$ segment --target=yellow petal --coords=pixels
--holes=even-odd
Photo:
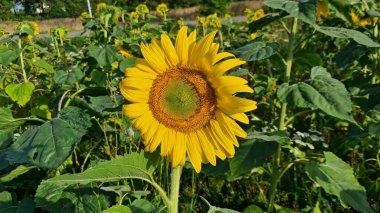
[[[176,51],[168,35],[164,34],[162,34],[161,37],[161,42],[163,50],[166,56],[170,66],[177,66],[179,62],[178,56]]]
[[[197,135],[199,139],[202,150],[206,158],[211,164],[215,166],[216,164],[216,160],[214,148],[211,143],[213,142],[210,142],[205,134],[202,129],[201,129],[197,131]]]
[[[210,142],[212,142],[213,148],[214,146],[215,154],[218,158],[219,158],[223,160],[226,159],[226,150],[219,144],[220,138],[214,135],[213,134],[210,126],[208,126],[207,128],[206,126],[205,132],[204,130],[206,136],[207,136]]]
[[[130,102],[141,103],[147,103],[149,98],[149,90],[142,90],[134,89],[129,87],[125,87],[120,84],[119,89],[120,87],[120,91],[124,98],[130,101]]]
[[[173,168],[184,164],[186,157],[187,137],[186,139],[185,134],[179,131],[176,132],[176,136],[177,137],[173,138],[175,144],[172,151],[173,153],[172,166]]]
[[[196,136],[195,133],[188,133],[189,135],[189,139],[187,143],[187,153],[189,157],[191,164],[192,162],[193,167],[198,174],[201,170],[201,164],[202,160],[201,155],[201,148]]]
[[[229,59],[216,64],[216,65],[213,66],[212,71],[212,75],[217,76],[221,76],[227,71],[237,66],[239,66],[246,63],[245,61],[235,58],[231,59]]]
[[[175,44],[175,48],[178,55],[180,65],[186,65],[188,61],[188,49],[189,47],[187,35],[187,28],[186,26],[182,26],[178,33]]]
[[[234,133],[236,135],[242,138],[246,138],[247,137],[247,133],[233,120],[227,116],[225,115],[223,115],[227,123],[231,129]]]
[[[228,137],[228,138],[232,139],[233,144],[237,147],[239,146],[238,142],[233,131],[230,128],[228,124],[228,123],[225,118],[225,114],[222,112],[218,110],[217,110],[215,115],[216,115],[217,120],[221,128],[222,132],[224,132]]]
[[[141,46],[141,51],[145,59],[154,70],[155,71],[159,73],[162,73],[166,71],[168,67],[167,63],[166,65],[165,57],[162,51],[160,52],[157,46],[152,42],[152,44],[148,45],[143,44],[145,43],[141,43],[140,48]]]
[[[221,147],[225,150],[228,155],[228,157],[232,156],[235,154],[235,150],[233,144],[234,139],[229,137],[229,135],[222,131],[222,130],[218,122],[217,121],[212,119],[210,122],[211,126],[212,134],[219,139],[218,142]]]
[[[150,72],[146,72],[136,67],[131,67],[133,68],[127,68],[125,71],[125,76],[127,77],[131,77],[140,78],[149,79],[153,80],[157,78],[157,74],[155,73]]]
[[[140,116],[145,112],[149,110],[149,108],[148,104],[144,103],[138,103],[136,104],[131,104],[123,105],[123,113],[129,117],[134,118],[136,118]]]
[[[124,78],[121,82],[122,87],[128,87],[138,89],[147,89],[149,90],[152,86],[153,82],[154,81],[150,79],[138,78],[128,77],[130,78]]]
[[[166,133],[166,127],[165,127],[161,124],[156,123],[158,124],[155,128],[157,129],[149,147],[149,151],[152,152],[154,152],[160,144],[163,138]]]
[[[147,60],[139,58],[138,57],[135,61],[135,67],[142,70],[142,71],[154,74],[159,74],[160,72],[155,71],[150,65]]]
[[[231,114],[235,114],[249,111],[254,110],[257,108],[257,102],[252,100],[247,99],[234,96],[220,96],[218,97],[217,98],[217,104],[220,109],[225,112],[231,115]]]
[[[230,115],[232,118],[246,124],[249,124],[249,120],[248,116],[244,113],[236,113],[238,114],[234,114]]]
[[[214,59],[213,58],[213,63],[212,63],[213,65],[220,61],[220,60],[224,59],[228,57],[236,57],[231,53],[226,52],[222,52],[217,54],[216,55]]]

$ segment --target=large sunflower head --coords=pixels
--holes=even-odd
[[[195,30],[188,35],[186,25],[179,30],[174,46],[168,35],[163,34],[160,41],[153,40],[151,44],[141,44],[142,59],[136,59],[135,67],[126,69],[125,77],[120,84],[121,94],[132,103],[123,106],[123,113],[132,118],[134,127],[140,130],[144,139],[145,150],[151,152],[160,147],[160,153],[171,162],[173,167],[184,165],[187,155],[197,173],[201,171],[201,163],[207,163],[216,164],[216,157],[223,159],[234,156],[235,148],[239,145],[236,136],[246,138],[246,132],[237,124],[236,120],[247,124],[250,119],[243,113],[257,108],[255,101],[249,100],[234,95],[239,92],[254,92],[243,78],[223,75],[227,71],[246,62],[236,58],[230,53],[224,52],[218,53],[219,45],[213,42],[216,32],[212,32],[197,42]]]

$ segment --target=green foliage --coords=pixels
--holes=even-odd
[[[11,99],[11,100],[15,102],[21,106],[25,106],[26,102],[27,104],[31,98],[32,95],[35,88],[34,84],[30,82],[23,82],[25,83],[15,84],[9,84],[5,89],[5,91],[7,94]]]
[[[270,57],[278,52],[279,48],[278,44],[274,43],[268,43],[264,42],[260,39],[255,39],[254,41],[244,46],[237,49],[233,52],[236,56],[243,59],[247,61],[256,61],[265,59]]]
[[[355,209],[361,212],[372,212],[366,197],[365,189],[359,184],[354,175],[351,167],[331,152],[323,152],[327,162],[319,164],[315,163],[311,163],[306,166],[306,170],[309,177],[323,188],[327,193],[332,194],[339,197],[341,204],[345,206],[351,206]]]
[[[289,86],[285,84],[281,86],[278,92],[279,99],[284,102],[286,102],[293,106],[314,109],[319,109],[331,116],[355,123],[356,123],[352,116],[352,104],[348,93],[344,85],[339,81],[331,77],[331,75],[327,72],[325,68],[319,67],[314,67],[311,71],[311,79]]]
[[[75,146],[79,143],[83,135],[85,135],[87,130],[91,125],[89,116],[79,109],[74,107],[66,108],[61,112],[60,117],[46,122],[40,126],[35,126],[29,129],[22,134],[15,143],[10,146],[7,152],[7,160],[12,163],[25,163],[43,168],[55,168],[61,165],[71,154],[74,150]]]

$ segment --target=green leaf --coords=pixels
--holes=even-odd
[[[117,51],[115,47],[111,45],[108,45],[104,46],[90,46],[89,49],[89,55],[97,60],[98,64],[104,67],[109,67],[117,58]]]
[[[102,113],[103,113],[105,109],[109,109],[114,107],[114,104],[112,98],[109,96],[97,96],[95,97],[90,97],[90,104],[91,108],[97,112]]]
[[[373,17],[380,17],[380,12],[379,12],[375,10],[367,9],[366,12],[367,14]]]
[[[204,197],[200,196],[200,197],[209,207],[209,209],[207,213],[239,213],[238,211],[232,210],[230,209],[217,207],[210,204]]]
[[[127,68],[132,67],[136,64],[135,63],[136,58],[125,58],[127,59],[123,59],[120,64],[119,67],[120,71],[124,73]]]
[[[66,72],[62,70],[58,70],[55,74],[54,77],[54,81],[58,84],[63,86],[64,85],[72,86],[79,81],[84,77],[84,73],[78,68],[74,68],[71,72]]]
[[[271,156],[276,152],[278,147],[278,143],[274,141],[268,141],[262,142],[255,140],[248,140],[240,144],[240,145],[236,150],[234,158],[229,160],[231,172],[231,177],[238,177],[244,174],[250,172],[254,168],[262,166],[267,160]]]
[[[10,109],[6,108],[0,108],[0,134],[3,134],[14,131],[16,129],[20,126],[25,122],[25,119],[17,119],[13,118],[12,112]]]
[[[145,199],[135,199],[130,206],[131,209],[133,213],[148,213],[155,212],[156,209],[154,205],[149,201]]]
[[[28,167],[21,165],[20,165],[9,173],[0,177],[0,182],[7,182],[11,181],[15,178],[25,173],[34,168],[36,167]]]
[[[265,134],[261,132],[252,132],[254,133],[250,133],[247,137],[247,139],[256,139],[264,141],[273,142],[277,142],[278,144],[285,145],[290,143],[290,139],[286,133],[284,132],[274,132]]]
[[[26,163],[44,168],[55,168],[61,165],[71,154],[76,146],[81,140],[82,136],[86,134],[86,129],[91,126],[90,117],[79,109],[74,107],[70,107],[62,110],[59,118],[55,118],[50,121],[46,122],[42,125],[37,127],[35,126],[27,130],[18,138],[16,142],[9,147],[7,153],[7,160],[12,163],[19,163],[21,164]]]
[[[159,162],[159,156],[155,154],[151,154],[143,152],[139,153],[133,152],[106,162],[102,162],[98,164],[93,167],[88,169],[82,173],[74,174],[67,174],[55,177],[45,181],[44,180],[45,184],[57,184],[59,185],[64,184],[68,185],[73,184],[85,184],[93,182],[109,182],[123,180],[129,178],[141,179],[146,181],[150,183],[153,179],[152,175],[156,167]]]
[[[12,195],[8,192],[6,191],[2,191],[4,192],[0,192],[0,209],[2,213],[13,213],[17,210],[17,206],[13,203]]]
[[[248,69],[240,68],[237,69],[229,72],[228,71],[228,75],[235,76],[240,76],[238,77],[244,76],[249,74],[249,73]]]
[[[18,49],[13,50],[9,50],[2,54],[2,65],[6,67],[7,66],[12,62],[18,58],[20,56],[21,50],[17,48]]]
[[[248,44],[233,51],[234,54],[238,57],[243,59],[247,61],[255,61],[265,59],[270,57],[278,52],[279,48],[278,44],[274,43],[266,43],[264,42],[260,39],[255,39],[255,40]]]
[[[283,84],[278,91],[278,96],[281,101],[297,107],[306,108],[319,109],[331,116],[357,124],[352,115],[352,104],[348,93],[343,83],[331,77],[331,76],[323,67],[313,67],[310,79],[304,82],[300,82],[290,86]]]
[[[264,213],[264,211],[258,206],[254,205],[250,205],[244,209],[243,213]]]
[[[5,90],[7,94],[11,99],[12,101],[17,102],[20,106],[24,106],[27,102],[28,103],[35,88],[34,84],[30,82],[23,82],[25,83],[17,84],[9,84],[5,89]]]
[[[55,73],[54,67],[43,60],[36,60],[38,61],[33,61],[32,63],[33,65],[46,70],[51,73]]]
[[[283,14],[277,15],[279,14],[267,14],[267,15],[263,17],[248,24],[249,32],[252,33],[256,32],[259,30],[260,30],[266,26],[270,25],[273,22],[278,20],[284,16]]]
[[[51,113],[48,105],[47,105],[44,104],[40,105],[36,107],[31,110],[32,115],[33,115],[46,119],[50,120],[52,117],[51,118]]]
[[[108,204],[107,198],[103,192],[94,187],[86,186],[59,186],[50,184],[46,184],[42,183],[38,187],[35,197],[35,201],[38,207],[43,209],[49,212],[66,213],[98,213],[107,208]]]
[[[316,23],[316,1],[314,0],[303,0],[299,1],[281,0],[267,0],[263,3],[267,6],[275,9],[279,9],[284,11],[288,13],[292,16],[312,25]]]
[[[343,28],[320,26],[314,25],[316,26],[314,26],[316,30],[325,34],[332,37],[343,38],[348,39],[352,39],[358,43],[369,47],[380,47],[380,44],[375,42],[365,34],[361,32],[355,30]]]
[[[33,200],[32,199],[28,197],[24,197],[17,209],[16,213],[34,213],[35,208],[35,204]]]
[[[371,49],[367,47],[356,43],[351,41],[348,45],[342,48],[341,49],[337,55],[336,53],[335,62],[337,66],[337,67],[341,68],[352,65],[356,61],[357,61],[361,58],[367,56],[369,51]]]
[[[106,78],[107,78],[105,74],[105,73],[102,72],[98,70],[94,70],[91,74],[91,78],[94,83],[96,83],[97,86],[101,87],[105,87],[106,83]]]
[[[104,213],[132,213],[131,209],[129,207],[120,205],[116,205],[111,207],[110,208],[103,211],[101,212]]]
[[[360,185],[356,179],[353,172],[352,168],[346,163],[339,158],[331,152],[323,152],[326,159],[325,163],[317,163],[313,162],[305,166],[307,174],[311,179],[322,187],[327,193],[332,194],[338,197],[341,203],[345,207],[350,206],[354,208],[355,210],[366,213],[371,213],[372,211],[367,200],[365,188]]]

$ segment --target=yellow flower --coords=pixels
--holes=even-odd
[[[317,3],[317,20],[320,21],[322,16],[327,17],[329,14],[328,2],[325,0],[318,0]]]
[[[32,35],[22,35],[21,38],[23,41],[32,41],[33,37]]]
[[[149,13],[149,10],[147,6],[145,5],[147,4],[139,4],[135,9],[136,12],[140,15],[144,16],[144,15]]]
[[[258,37],[258,33],[256,32],[251,34],[250,34],[249,38],[251,39],[249,40],[253,40],[257,38]]]
[[[371,18],[370,17],[366,17],[361,19],[355,12],[351,12],[351,17],[352,21],[355,26],[360,26],[364,28],[367,26],[372,24]]]
[[[224,19],[227,20],[231,20],[231,15],[227,13],[226,15],[225,13]]]
[[[89,12],[82,12],[80,18],[81,22],[85,24],[90,20],[93,18],[87,13]]]
[[[130,31],[131,33],[131,34],[135,35],[140,34],[141,31],[137,29],[134,29]]]
[[[247,8],[246,8],[244,12],[246,13],[246,23],[248,24],[254,21],[255,18],[254,13],[251,9]]]
[[[177,21],[177,25],[179,26],[180,29],[183,25],[183,20],[182,19],[178,19]]]
[[[4,28],[0,28],[0,38],[3,38],[8,37],[10,33],[5,29]]]
[[[206,21],[207,24],[211,27],[215,29],[220,29],[222,27],[222,23],[220,19],[215,12],[214,14],[207,16]]]
[[[244,78],[223,75],[227,71],[246,62],[236,58],[230,58],[234,55],[226,52],[218,53],[219,44],[212,43],[217,31],[213,32],[196,42],[196,34],[194,30],[188,37],[186,25],[179,30],[174,46],[168,35],[163,34],[160,41],[154,40],[148,45],[141,43],[140,47],[143,57],[136,59],[135,67],[126,68],[125,77],[120,84],[121,94],[132,103],[123,106],[123,113],[133,119],[132,123],[142,134],[146,151],[153,152],[160,146],[160,154],[165,157],[172,163],[172,167],[184,165],[187,155],[196,172],[200,172],[202,163],[210,163],[216,166],[216,157],[223,159],[233,157],[235,153],[235,147],[239,146],[236,136],[244,138],[248,135],[234,120],[249,124],[249,119],[245,113],[257,108],[256,102],[235,96],[239,92],[253,92]]]
[[[137,23],[139,18],[139,14],[136,12],[131,12],[130,15],[130,21],[136,23]]]
[[[123,48],[123,46],[118,46],[117,48],[119,53],[124,57],[126,58],[130,58],[134,57],[133,55],[129,53],[126,49]]]
[[[260,9],[254,12],[254,16],[255,20],[258,20],[262,18],[263,16],[264,18],[264,14],[265,14],[263,9]]]
[[[114,41],[115,45],[119,45],[120,41],[120,40],[115,38]]]
[[[159,4],[156,8],[156,11],[159,16],[167,16],[167,15],[169,11],[169,10],[166,4],[164,3]]]
[[[119,64],[119,63],[120,62],[116,61],[111,64],[111,68],[112,70],[116,70],[118,68]]]
[[[199,25],[204,26],[206,23],[206,18],[204,17],[197,16],[196,18],[198,22]]]
[[[34,34],[35,36],[39,35],[40,28],[38,24],[36,22],[32,22],[32,24],[34,28]]]
[[[103,9],[107,7],[107,4],[103,2],[102,2],[98,4],[97,4],[96,8],[96,12],[99,14]]]

